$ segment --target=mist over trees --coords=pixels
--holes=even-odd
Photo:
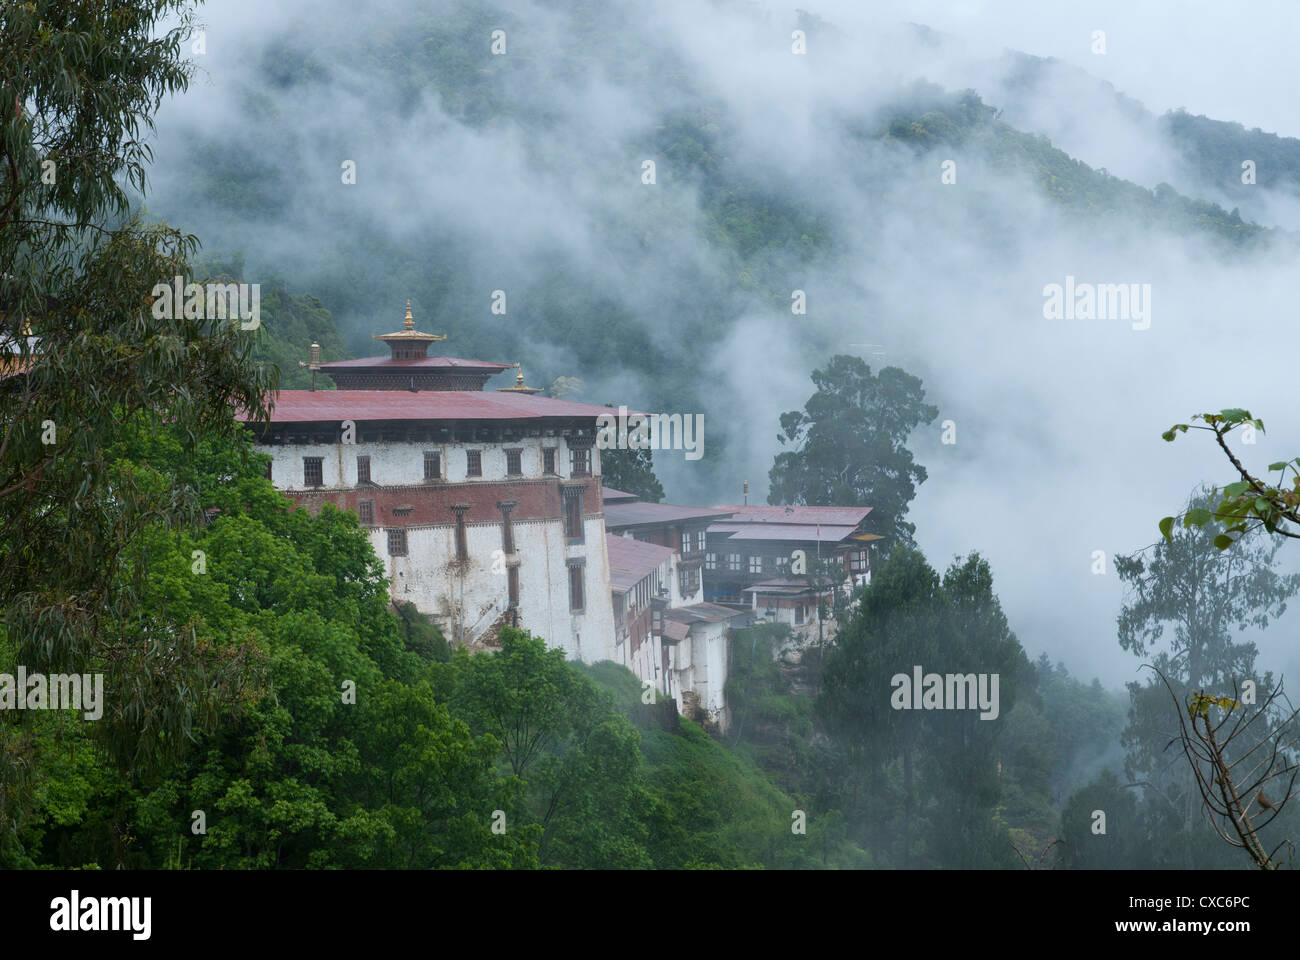
[[[1258,423],[1245,409],[1200,415],[1237,471],[1224,489],[1199,489],[1156,535],[1150,508],[1172,487],[1138,456],[1170,401],[1201,387],[1200,345],[1222,335],[1223,291],[1248,299],[1242,317],[1271,316],[1295,251],[1295,235],[1220,202],[1239,188],[1243,150],[1262,170],[1257,208],[1285,223],[1287,193],[1300,179],[1300,141],[1177,111],[1150,120],[1189,166],[1178,186],[1119,178],[1025,125],[1054,67],[1023,62],[991,88],[1019,101],[902,72],[877,77],[835,18],[798,13],[781,22],[778,67],[763,23],[732,4],[674,16],[650,32],[636,4],[572,0],[532,8],[398,3],[351,13],[287,3],[247,45],[247,77],[192,91],[194,8],[182,0],[110,5],[0,0],[0,651],[0,667],[101,674],[117,695],[94,725],[67,711],[0,711],[0,869],[1247,869],[1251,862],[1216,834],[1188,759],[1171,744],[1201,706],[1242,717],[1283,690],[1279,665],[1259,649],[1279,636],[1300,581],[1282,547],[1300,525],[1300,459],[1260,467],[1227,449],[1226,432]],[[354,513],[290,509],[234,412],[264,413],[270,391],[314,385],[305,362],[314,343],[326,361],[366,354],[411,297],[421,328],[450,334],[449,354],[520,364],[555,397],[606,397],[635,408],[704,412],[710,438],[698,467],[642,450],[601,451],[604,484],[650,501],[737,502],[743,481],[770,504],[871,507],[871,583],[819,606],[826,632],[754,623],[730,633],[726,692],[734,723],[725,733],[652,697],[625,667],[569,662],[542,637],[506,627],[489,653],[453,649],[432,619],[392,599],[384,568]],[[1040,290],[1074,272],[1131,278],[1165,296],[1149,342],[1127,327],[1044,326]],[[153,311],[149,292],[160,277],[261,283],[261,328]],[[1225,367],[1215,391],[1251,389],[1286,417],[1292,380],[1284,350]],[[1082,585],[1092,542],[1123,545],[1111,568],[1123,596]],[[992,702],[932,703],[913,678],[930,674]],[[790,74],[785,43],[795,24],[826,57]],[[755,52],[737,81],[718,74],[718,39]],[[1294,804],[1260,827],[1270,846],[1296,834]],[[1121,688],[1092,669],[1121,657],[1139,675]],[[930,42],[909,25],[890,35],[908,57]],[[485,53],[492,30],[505,30],[510,54]],[[810,561],[810,586],[844,571]],[[232,118],[251,147],[230,148]]]

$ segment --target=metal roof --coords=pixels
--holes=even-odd
[[[828,524],[857,526],[872,511],[869,507],[821,506],[741,505],[716,505],[717,509],[723,509],[732,512],[734,522],[773,524]]]
[[[345,420],[524,420],[550,418],[591,418],[618,413],[611,408],[545,397],[504,392],[456,391],[335,390],[330,391],[284,390],[275,395],[272,423],[338,422]],[[241,419],[251,420],[247,412],[240,412]]]
[[[665,639],[678,642],[686,638],[689,633],[690,626],[683,622],[666,619],[663,624],[663,631],[662,635]]]
[[[643,525],[672,523],[693,519],[703,520],[727,516],[729,511],[706,507],[684,506],[669,504],[632,502],[634,503],[608,503],[605,508],[606,529]]]
[[[666,621],[677,621],[692,625],[699,623],[714,623],[746,616],[747,612],[739,611],[708,602],[703,602],[681,607],[673,607],[664,611],[663,615]]]
[[[611,592],[616,593],[626,593],[651,574],[663,563],[673,556],[674,551],[670,548],[625,537],[606,534],[606,542],[609,565]]]
[[[807,582],[789,579],[776,578],[754,584],[743,589],[742,593],[774,594],[794,596],[804,593],[814,593],[818,592],[814,587],[810,586]],[[820,592],[828,592],[833,589],[833,585],[827,584],[822,587]]]
[[[607,486],[602,486],[602,497],[606,503],[621,501],[633,501],[639,499],[637,495],[617,490]]]
[[[857,528],[853,526],[822,524],[739,524],[732,522],[710,524],[708,530],[709,534],[728,535],[728,541],[808,541],[834,543],[849,539]]]
[[[373,356],[371,357],[321,363],[320,368],[324,373],[332,369],[347,368],[391,367],[396,368],[464,368],[478,370],[491,370],[499,372],[515,365],[442,356],[397,360],[387,356]]]

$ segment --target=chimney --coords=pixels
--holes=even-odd
[[[748,500],[748,481],[743,481],[743,504],[747,506]]]

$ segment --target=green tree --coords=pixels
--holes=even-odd
[[[1176,424],[1161,436],[1170,443],[1181,433],[1194,429],[1212,433],[1216,443],[1240,479],[1226,485],[1219,497],[1217,487],[1204,497],[1208,502],[1191,505],[1180,515],[1185,529],[1202,528],[1212,521],[1224,527],[1213,539],[1217,549],[1226,550],[1243,537],[1259,529],[1284,538],[1300,539],[1300,459],[1270,463],[1267,471],[1278,474],[1272,480],[1256,477],[1241,462],[1228,445],[1229,434],[1237,428],[1252,432],[1264,432],[1264,423],[1243,409],[1235,408],[1193,416],[1192,421],[1201,420],[1206,425]],[[1176,517],[1170,516],[1159,521],[1159,528],[1167,542],[1171,539]]]
[[[603,484],[613,489],[636,495],[642,501],[660,503],[666,493],[654,472],[652,452],[644,449],[623,449],[609,448],[600,451],[600,464]]]
[[[921,381],[896,367],[888,367],[873,375],[868,365],[855,356],[837,355],[811,376],[817,390],[801,410],[782,413],[779,441],[796,449],[777,454],[770,475],[769,504],[871,505],[868,523],[874,532],[901,542],[910,542],[915,527],[904,519],[917,485],[928,477],[925,468],[915,463],[904,442],[916,425],[932,423],[939,410],[925,402]]]
[[[132,5],[5,0],[0,3],[0,284],[0,334],[7,367],[0,402],[0,602],[15,660],[38,672],[104,672],[106,689],[114,692],[112,718],[94,728],[115,760],[141,770],[184,747],[193,724],[214,721],[213,701],[236,690],[242,665],[235,648],[224,662],[168,618],[147,620],[137,615],[144,575],[128,576],[128,547],[152,524],[191,528],[200,520],[193,491],[107,457],[104,449],[122,422],[143,411],[173,424],[191,447],[199,436],[230,440],[242,430],[233,413],[239,407],[262,415],[274,376],[251,361],[252,336],[228,320],[153,317],[149,294],[156,284],[184,274],[195,239],[129,217],[128,185],[143,191],[153,115],[165,95],[185,89],[191,70],[179,53],[192,25],[190,6],[181,0]],[[26,719],[8,712],[0,722],[0,846],[11,842],[31,794],[22,781],[36,768]]]
[[[1114,772],[1106,767],[1090,782],[1072,794],[1061,814],[1062,865],[1075,869],[1137,869],[1147,865],[1144,855],[1144,832],[1139,820],[1138,804],[1133,790],[1122,784]],[[1104,816],[1104,821],[1096,815],[1098,811]]]
[[[499,653],[472,655],[460,649],[451,662],[457,675],[454,702],[473,730],[496,737],[510,773],[526,782],[526,821],[540,827],[539,858],[542,865],[575,868],[637,868],[650,866],[645,820],[651,803],[639,777],[639,737],[634,727],[614,709],[612,700],[586,676],[566,662],[563,651],[551,648],[525,631],[502,628]]]
[[[857,614],[841,631],[826,661],[817,708],[832,739],[847,757],[845,812],[857,834],[877,856],[906,868],[919,863],[951,867],[1014,865],[1010,837],[994,817],[1000,794],[996,741],[1016,700],[1016,690],[1031,669],[993,594],[991,572],[986,561],[974,554],[956,563],[940,578],[917,549],[901,544],[892,549],[863,593]],[[998,719],[981,720],[976,710],[895,709],[891,702],[892,678],[900,674],[910,679],[918,664],[927,673],[986,674],[999,676]]]
[[[1273,687],[1271,677],[1257,677],[1253,671],[1257,652],[1254,643],[1235,640],[1237,633],[1252,627],[1262,629],[1286,611],[1287,600],[1300,590],[1300,575],[1280,575],[1275,568],[1281,541],[1269,543],[1257,539],[1262,533],[1250,533],[1231,550],[1221,550],[1215,540],[1222,534],[1219,524],[1210,520],[1175,531],[1142,553],[1115,557],[1116,571],[1128,590],[1117,621],[1120,648],[1149,661],[1169,682],[1176,697],[1184,699],[1198,690],[1223,695],[1245,680],[1254,680],[1263,692]],[[1159,808],[1148,812],[1158,864],[1191,868],[1218,853],[1213,835],[1203,824],[1201,801],[1182,753],[1164,749],[1179,734],[1178,715],[1171,715],[1169,693],[1154,675],[1144,683],[1130,683],[1130,719],[1123,736],[1126,775],[1143,786],[1144,800]],[[1188,498],[1185,515],[1196,517],[1212,503],[1212,492],[1203,488]]]

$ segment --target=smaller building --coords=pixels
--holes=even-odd
[[[673,605],[697,603],[705,599],[702,572],[706,553],[707,531],[711,522],[729,516],[729,511],[715,508],[639,502],[632,499],[609,500],[610,492],[606,487],[603,493],[607,532],[629,535],[638,540],[671,548],[678,556],[675,590],[679,597]],[[630,496],[613,490],[617,498]]]
[[[670,665],[672,689],[682,692],[678,698],[678,711],[691,718],[703,718],[725,732],[731,724],[725,697],[725,687],[728,674],[728,631],[734,625],[742,627],[750,614],[746,612],[706,602],[698,602],[687,606],[671,607],[664,611],[662,643],[668,652],[666,659]]]
[[[828,561],[842,572],[845,589],[867,584],[870,574],[869,544],[882,538],[863,529],[871,507],[748,505],[724,505],[713,508],[728,513],[708,525],[704,570],[709,584],[705,599],[715,602],[753,606],[754,601],[745,591],[762,583],[795,578]]]
[[[641,681],[651,683],[660,695],[678,697],[672,686],[670,657],[661,642],[664,612],[670,601],[676,554],[669,548],[623,536],[606,535],[606,541],[615,628],[615,661],[629,668]]]
[[[833,598],[835,587],[831,586],[820,588],[809,583],[807,579],[774,578],[746,588],[741,592],[752,611],[753,619],[758,621],[782,623],[795,627],[799,627],[818,618],[819,601],[829,603]]]

